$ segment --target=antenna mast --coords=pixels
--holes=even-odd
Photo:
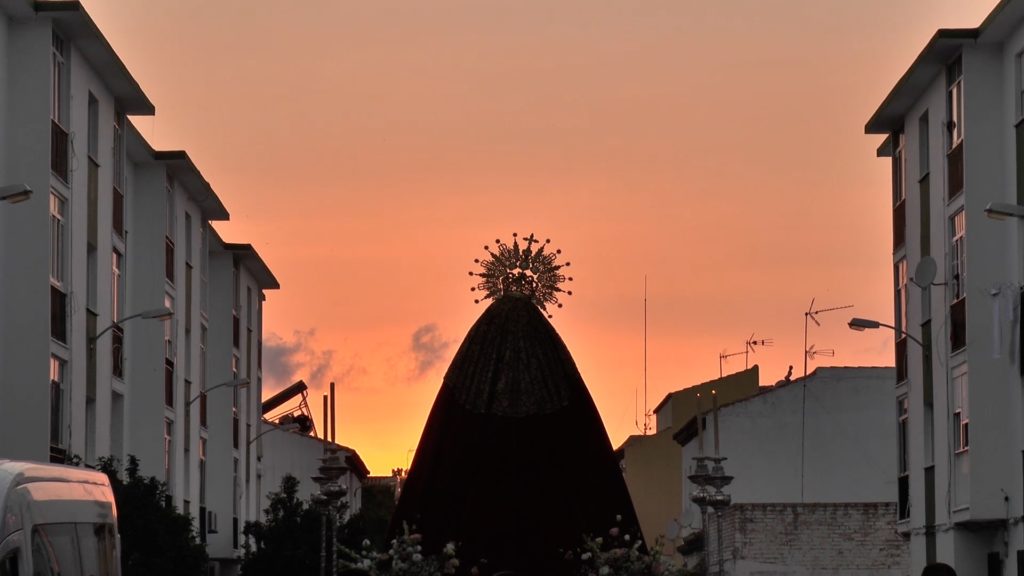
[[[648,409],[647,365],[647,276],[645,273],[644,282],[644,414],[643,435],[647,435],[650,427],[650,415]]]
[[[817,326],[821,326],[815,315],[821,313],[845,309],[854,308],[853,304],[834,307],[818,309],[814,309],[815,299],[813,296],[808,310],[804,314],[805,318],[804,335],[804,377],[807,377],[807,365],[808,359],[819,355],[824,356],[834,356],[834,350],[828,349],[814,350],[813,344],[809,349],[807,344],[808,334],[808,319],[814,322]]]

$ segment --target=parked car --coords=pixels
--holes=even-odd
[[[120,576],[120,569],[115,500],[107,477],[101,473],[76,467],[0,459],[0,576]]]

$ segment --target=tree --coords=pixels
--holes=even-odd
[[[123,479],[116,458],[100,458],[98,469],[109,477],[117,506],[119,530],[121,537],[122,576],[204,576],[208,558],[204,547],[199,541],[190,516],[181,513],[170,504],[170,496],[164,483],[155,478],[140,475],[138,458],[130,454]]]
[[[386,549],[388,528],[395,509],[395,489],[392,485],[380,484],[376,485],[364,485],[361,489],[361,502],[360,511],[352,516],[343,526],[340,537],[341,544],[349,548],[358,549],[364,540],[368,540],[375,549],[382,550]]]
[[[321,530],[321,516],[319,512],[298,498],[299,481],[294,476],[286,475],[282,480],[280,490],[269,495],[269,504],[265,511],[266,521],[247,521],[242,532],[246,537],[241,572],[243,576],[277,576],[285,573],[291,576],[315,576],[319,573]],[[255,545],[249,542],[250,537]]]

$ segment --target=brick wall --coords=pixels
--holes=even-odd
[[[896,503],[830,503],[826,504],[739,504],[731,506],[723,513],[720,521],[725,574],[732,576],[773,576],[785,574],[851,576],[906,576],[909,572],[909,551],[907,542],[895,532]],[[708,540],[709,574],[718,575],[718,521],[713,513],[708,513]]]

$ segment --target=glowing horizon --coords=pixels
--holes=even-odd
[[[809,343],[836,353],[808,365],[893,365],[891,331],[850,332],[845,323],[853,316],[889,321],[893,315],[889,162],[874,155],[881,138],[863,135],[864,123],[937,28],[975,26],[996,0],[832,3],[798,0],[773,3],[743,0],[727,5],[659,0],[644,3],[571,1],[482,4],[465,0],[426,4],[311,0],[302,4],[84,0],[85,7],[157,107],[157,116],[133,119],[156,149],[186,149],[233,216],[215,227],[227,241],[252,243],[281,282],[281,290],[269,292],[264,310],[264,397],[302,378],[309,384],[316,424],[321,423],[319,397],[332,379],[338,383],[338,441],[357,450],[375,475],[406,466],[451,357],[486,303],[474,306],[469,271],[485,245],[516,232],[550,239],[572,263],[573,294],[551,320],[571,350],[616,447],[632,433],[644,404],[644,280],[647,276],[647,407],[652,408],[669,392],[719,377],[719,354],[741,351],[750,334],[775,341],[749,357],[760,366],[762,386],[802,372],[804,313],[813,298],[817,307],[856,306],[822,314],[809,331]],[[743,355],[724,363],[726,374],[744,368]]]

